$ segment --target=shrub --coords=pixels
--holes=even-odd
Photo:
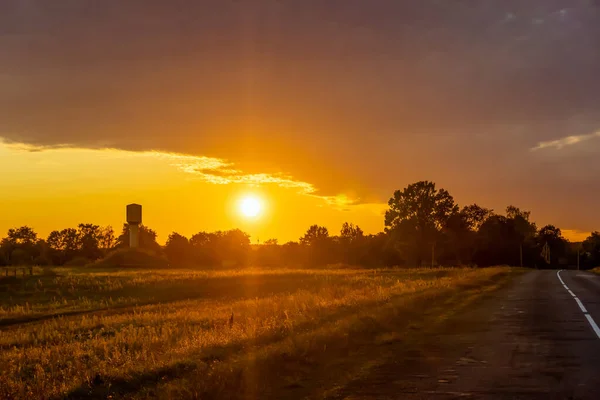
[[[88,265],[93,267],[120,268],[137,268],[141,267],[146,268],[164,268],[169,267],[169,263],[165,258],[157,256],[146,250],[125,248],[116,250],[108,254],[106,257]]]
[[[64,263],[64,266],[70,266],[68,267],[77,266],[84,266],[90,263],[90,261],[87,257],[78,256]]]
[[[52,265],[51,261],[48,258],[48,257],[42,255],[37,257],[36,257],[33,262],[34,265],[41,266],[47,266]]]

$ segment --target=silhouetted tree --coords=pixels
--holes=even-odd
[[[477,251],[477,233],[483,222],[493,215],[493,210],[481,207],[476,204],[472,204],[462,208],[460,212],[454,213],[449,217],[443,230],[443,240],[440,257],[443,263],[467,264],[471,264]]]
[[[254,264],[261,267],[263,266],[270,267],[281,266],[285,264],[282,255],[283,250],[283,246],[278,246],[278,239],[268,239],[261,245],[256,245],[254,253],[255,257],[254,260]]]
[[[338,261],[347,264],[357,265],[364,261],[366,249],[366,243],[363,231],[360,227],[348,222],[344,222],[341,229],[339,237],[337,241],[338,246],[336,255],[338,259]]]
[[[403,190],[396,190],[388,203],[389,207],[385,215],[385,224],[386,230],[400,244],[406,254],[410,250],[410,258],[414,259],[417,265],[421,265],[422,262],[431,251],[439,237],[439,232],[445,227],[448,220],[452,214],[458,212],[458,208],[449,192],[444,189],[436,189],[434,182],[422,181],[410,185]]]
[[[497,215],[493,215],[486,220],[481,226],[478,232],[477,239],[477,253],[475,257],[476,264],[484,266],[498,264],[519,265],[522,251],[523,262],[524,266],[533,266],[539,263],[539,251],[535,239],[537,230],[535,224],[529,221],[530,212],[526,211],[522,211],[518,208],[513,206],[508,206],[506,216]]]
[[[250,238],[248,234],[238,229],[221,232],[223,231],[212,232],[200,232],[192,236],[190,243],[194,250],[196,264],[200,265],[211,266],[221,265],[228,266],[242,266],[247,264],[250,259]]]
[[[476,204],[465,206],[461,209],[460,213],[466,223],[468,229],[472,232],[477,232],[485,220],[494,214],[492,209],[483,208]]]
[[[77,251],[79,248],[79,242],[77,229],[72,228],[67,228],[60,231],[52,231],[49,235],[46,241],[49,248],[49,255],[52,262],[57,265],[62,265],[71,259],[76,256]]]
[[[360,227],[348,222],[344,222],[341,229],[340,233],[340,237],[349,241],[357,240],[364,237],[364,233]]]
[[[201,247],[210,244],[214,239],[216,235],[214,233],[202,232],[198,232],[191,237],[190,242],[193,246]]]
[[[518,234],[525,240],[534,237],[536,233],[536,226],[534,222],[530,222],[530,211],[523,211],[516,207],[511,205],[507,207],[506,212],[506,218],[512,221]]]
[[[429,263],[435,251],[435,262],[445,265],[473,263],[482,266],[503,264],[519,265],[521,253],[524,266],[544,265],[540,257],[542,247],[548,242],[553,266],[576,261],[578,248],[563,237],[559,228],[552,225],[545,226],[538,231],[535,223],[530,220],[531,213],[511,205],[506,208],[506,215],[495,215],[492,210],[473,204],[459,209],[451,195],[444,189],[436,189],[434,182],[422,181],[408,185],[405,189],[395,191],[385,215],[385,231],[374,235],[365,235],[360,227],[347,222],[342,225],[339,236],[330,236],[326,226],[312,225],[298,241],[279,245],[277,239],[269,239],[261,245],[251,245],[249,235],[239,229],[211,232],[198,232],[189,239],[175,232],[169,236],[163,249],[158,243],[156,231],[140,225],[139,246],[158,255],[163,252],[174,265],[221,266],[243,266],[252,262],[260,266],[320,266],[337,263],[374,267],[411,265]],[[89,224],[80,224],[77,229],[70,228],[52,231],[46,241],[38,239],[34,230],[26,226],[10,229],[6,237],[0,240],[0,265],[21,264],[60,265],[83,256],[92,259],[99,257],[115,247],[129,247],[129,227],[126,223],[116,241],[112,228]],[[593,232],[582,244],[581,265],[588,268],[600,265],[600,232]]]
[[[519,261],[518,239],[514,227],[506,217],[501,215],[494,215],[485,220],[478,231],[477,240],[477,251],[475,255],[475,263],[482,266],[488,266],[497,264],[518,265]]]
[[[285,265],[297,267],[302,266],[309,262],[307,255],[304,250],[306,246],[301,246],[298,242],[290,241],[281,246],[281,258]]]
[[[462,212],[452,214],[448,219],[445,226],[442,230],[443,234],[441,239],[438,253],[438,260],[445,264],[468,264],[472,261],[473,249],[475,248],[476,234],[471,228],[470,222],[465,214]]]
[[[321,265],[326,265],[335,262],[335,256],[333,253],[333,242],[331,239],[327,228],[316,224],[309,227],[305,234],[299,240],[300,243],[304,248],[306,255],[306,263],[312,266]]]
[[[33,265],[44,266],[54,265],[50,256],[50,250],[45,240],[41,239],[38,239],[35,245],[35,249],[34,253],[38,255],[33,259]]]
[[[195,264],[203,266],[214,266],[220,263],[216,251],[217,241],[222,232],[213,233],[205,232],[198,232],[191,237],[189,241],[193,248]]]
[[[10,243],[19,246],[21,245],[26,246],[32,246],[36,243],[37,239],[37,235],[33,229],[27,226],[23,226],[15,229],[9,229],[7,235],[6,240]]]
[[[238,229],[234,229],[232,230],[226,231],[217,239],[218,246],[217,251],[220,259],[223,265],[228,266],[226,265],[244,266],[248,264],[250,252],[250,236],[246,233]]]
[[[99,243],[99,246],[105,255],[107,253],[115,247],[116,241],[114,233],[112,226],[106,226],[101,229],[101,235]]]
[[[552,225],[546,225],[540,229],[535,238],[538,250],[541,253],[543,246],[547,243],[550,249],[551,261],[550,265],[555,266],[560,265],[562,260],[566,264],[566,260],[568,248],[568,241],[563,237],[560,229]]]
[[[315,224],[315,225],[310,226],[306,233],[299,240],[300,244],[307,245],[315,245],[321,243],[329,238],[329,233],[327,227],[320,226]]]
[[[600,232],[595,231],[590,234],[590,236],[583,241],[582,246],[583,250],[585,253],[585,266],[588,268],[592,268],[600,266]]]
[[[539,253],[535,241],[535,237],[537,230],[536,224],[530,221],[530,211],[521,211],[518,207],[512,206],[508,206],[506,212],[508,221],[512,224],[516,233],[516,237],[513,241],[512,238],[509,239],[511,248],[520,249],[522,252],[524,266],[532,266],[536,264],[539,259]]]
[[[2,239],[0,242],[0,253],[2,253],[2,258],[5,263],[10,265],[33,264],[35,259],[40,256],[40,248],[37,244],[38,240],[37,235],[33,229],[27,226],[24,226],[8,230],[7,237]]]
[[[78,229],[77,233],[79,244],[79,248],[80,256],[84,257],[90,260],[96,260],[102,256],[102,252],[100,249],[100,243],[102,239],[102,232],[99,225],[91,224],[82,224],[84,223],[78,225]]]
[[[188,266],[193,264],[193,247],[186,237],[175,232],[174,232],[169,235],[164,248],[165,255],[166,255],[170,262],[177,266]]]

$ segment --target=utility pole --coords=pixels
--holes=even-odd
[[[520,245],[520,266],[522,269],[523,265],[523,253],[522,242]]]
[[[578,247],[577,256],[577,270],[580,270],[580,250]]]

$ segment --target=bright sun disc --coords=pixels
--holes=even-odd
[[[246,197],[241,200],[240,206],[240,210],[243,215],[247,217],[256,217],[260,213],[262,208],[261,203],[258,198],[254,197]]]

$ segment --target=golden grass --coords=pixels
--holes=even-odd
[[[455,293],[459,289],[484,290],[512,272],[507,268],[482,269],[330,270],[160,271],[88,271],[80,269],[59,269],[60,276],[18,283],[11,293],[19,295],[3,297],[0,321],[4,326],[0,341],[0,398],[56,398],[89,396],[103,399],[109,396],[133,398],[159,397],[182,398],[252,397],[253,393],[269,389],[270,375],[284,374],[286,384],[321,356],[331,353],[331,358],[340,357],[353,347],[349,338],[354,333],[377,345],[396,339],[397,317],[408,322],[428,306],[428,301]],[[27,294],[38,302],[27,302]]]

